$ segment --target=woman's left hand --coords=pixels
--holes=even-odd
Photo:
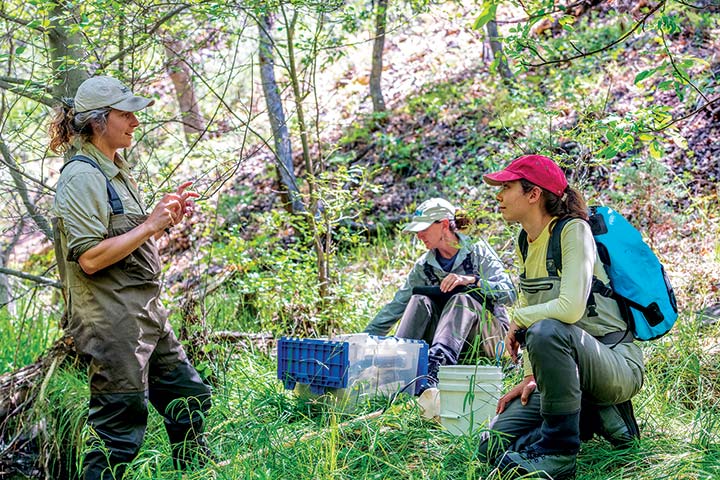
[[[449,275],[444,278],[440,284],[440,290],[443,292],[448,292],[454,289],[459,286],[464,286],[474,284],[476,280],[474,276],[470,275],[459,275],[454,273],[450,273]]]

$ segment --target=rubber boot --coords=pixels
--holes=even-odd
[[[433,352],[432,349],[428,356],[428,379],[427,383],[426,388],[437,388],[438,382],[438,377],[440,366],[446,364],[446,357],[442,351],[437,351]]]
[[[633,446],[634,442],[640,438],[639,428],[635,418],[632,404],[629,400],[619,404],[602,407],[598,407],[597,413],[599,420],[598,433],[611,443],[615,448],[628,448]]]
[[[139,452],[144,437],[147,419],[147,401],[144,393],[125,393],[99,394],[91,393],[88,416],[88,422],[93,432],[87,443],[89,448],[83,462],[83,480],[119,480],[123,478],[127,463],[131,462]]]

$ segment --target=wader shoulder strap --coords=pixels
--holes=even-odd
[[[75,155],[61,168],[60,172],[71,163],[77,161],[90,165],[99,170],[102,174],[106,181],[106,188],[108,196],[108,201],[114,215],[123,214],[124,210],[120,197],[108,178],[98,164],[92,159],[86,156],[80,155]]]
[[[439,285],[440,281],[438,277],[435,273],[433,268],[429,263],[425,263],[423,267],[423,271],[425,275],[430,283],[430,285]]]

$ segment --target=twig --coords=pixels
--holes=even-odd
[[[639,132],[644,133],[656,133],[666,129],[675,124],[679,122],[689,118],[706,109],[711,105],[720,102],[720,95],[709,101],[700,107],[683,116],[678,118],[671,121],[665,125],[656,129],[642,130]]]
[[[4,267],[0,267],[0,273],[5,274],[32,281],[37,283],[54,287],[62,290],[62,286],[61,282],[45,277],[34,275],[8,268]]]
[[[661,29],[660,35],[664,48],[670,60],[673,69],[681,79],[687,82],[707,103],[709,100],[703,93],[695,84],[680,71],[675,62],[674,58],[667,45],[664,32]]]

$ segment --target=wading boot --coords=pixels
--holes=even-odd
[[[633,446],[634,442],[640,438],[639,428],[635,418],[631,400],[619,404],[601,407],[597,407],[598,424],[597,429],[598,433],[612,444],[615,448],[629,448]]]
[[[502,475],[502,479],[519,478],[529,478],[528,475],[533,475],[533,478],[537,478],[549,480],[559,480],[574,479],[576,471],[576,454],[561,454],[543,453],[533,450],[522,452],[507,451],[500,459],[497,466]]]
[[[577,454],[580,446],[579,431],[579,413],[564,415],[542,414],[543,422],[540,428],[540,439],[520,451],[507,450],[497,463],[498,470],[503,474],[503,478],[515,478],[530,474],[542,478],[555,480],[575,478]]]

